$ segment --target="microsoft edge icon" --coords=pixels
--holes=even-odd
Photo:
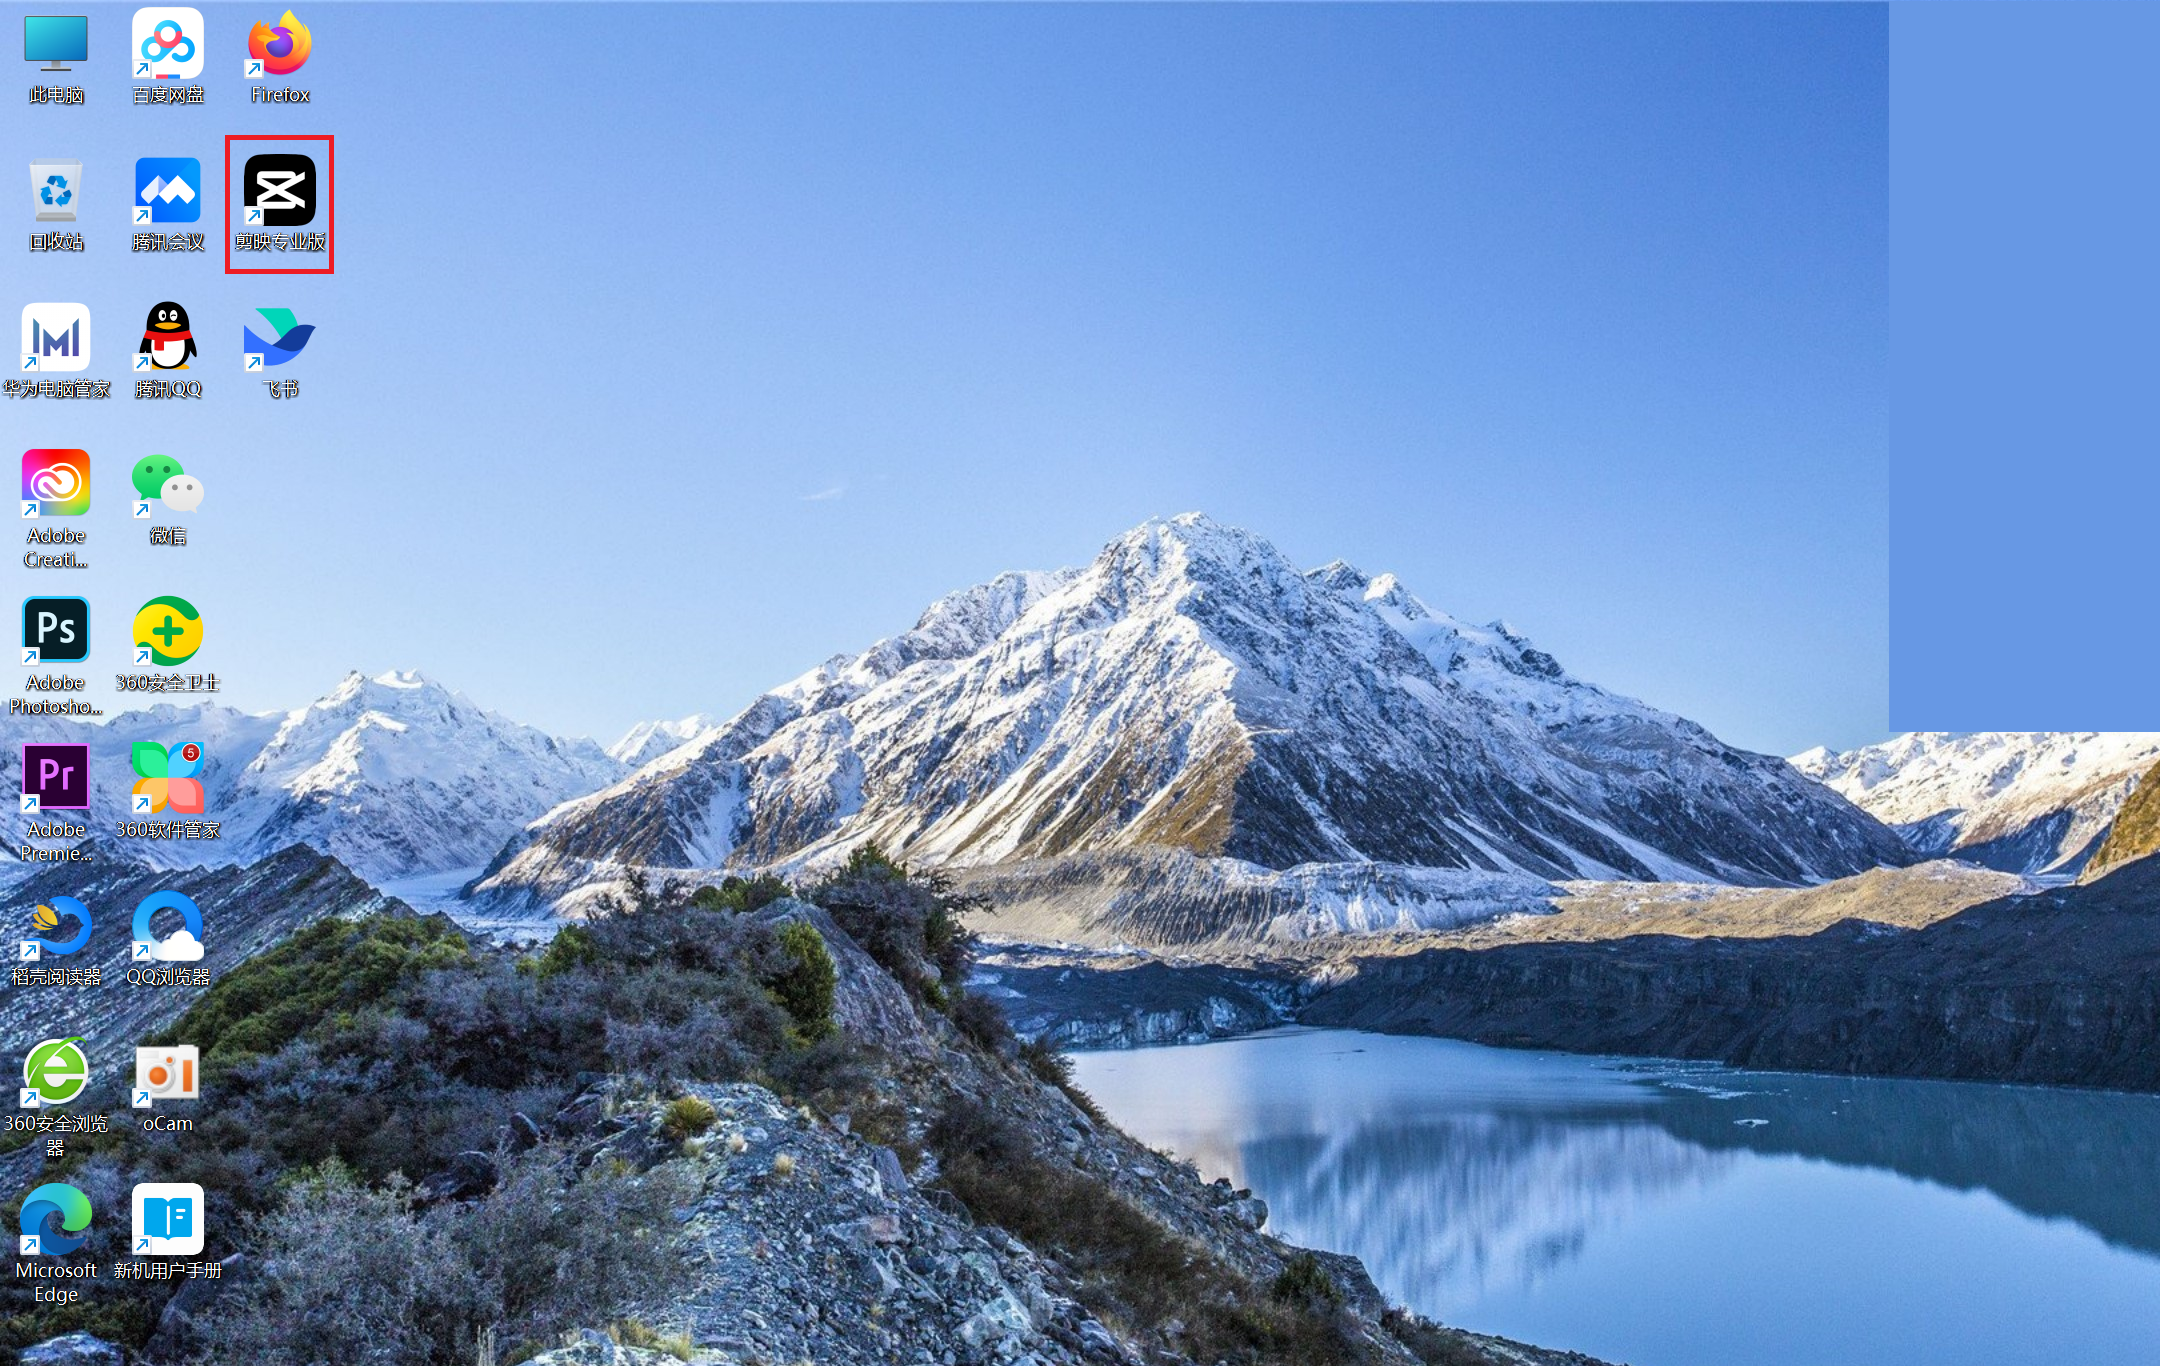
[[[92,1218],[92,1208],[88,1198],[78,1189],[65,1183],[47,1183],[36,1188],[25,1198],[20,1211],[20,1255],[65,1256],[81,1248],[88,1238],[87,1230]],[[57,1234],[46,1231],[47,1221],[57,1215],[64,1233]]]

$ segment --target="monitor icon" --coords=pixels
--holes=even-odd
[[[87,16],[24,16],[24,56],[27,61],[48,63],[41,70],[63,72],[70,69],[62,63],[88,60],[87,37]]]

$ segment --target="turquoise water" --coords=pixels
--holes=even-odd
[[[1297,1030],[1196,1046],[1078,1055],[1078,1078],[1123,1128],[1267,1199],[1272,1231],[1292,1241],[1360,1255],[1388,1298],[1455,1325],[1641,1366],[1913,1366],[1917,1363],[2149,1366],[2160,1361],[2160,1098],[2038,1088],[1740,1072],[1706,1065],[1498,1050],[1447,1040]]]

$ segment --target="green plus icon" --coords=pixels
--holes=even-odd
[[[66,1104],[74,1100],[87,1086],[89,1070],[86,1056],[80,1046],[80,1037],[42,1041],[30,1050],[24,1063],[22,1103],[25,1107]]]
[[[132,637],[138,653],[138,663],[174,666],[187,662],[200,649],[203,638],[203,624],[197,610],[187,600],[174,596],[161,596],[150,600],[139,609],[134,619]]]

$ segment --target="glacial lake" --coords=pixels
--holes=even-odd
[[[1935,1362],[2003,1366],[2149,1366],[2160,1361],[2160,1097],[1993,1085],[1745,1072],[1703,1064],[1500,1050],[1455,1041],[1315,1030],[1288,1030],[1202,1045],[1076,1055],[1078,1080],[1126,1130],[1266,1199],[1271,1231],[1293,1242],[1359,1255],[1387,1297],[1449,1324],[1636,1366],[1907,1366]]]

